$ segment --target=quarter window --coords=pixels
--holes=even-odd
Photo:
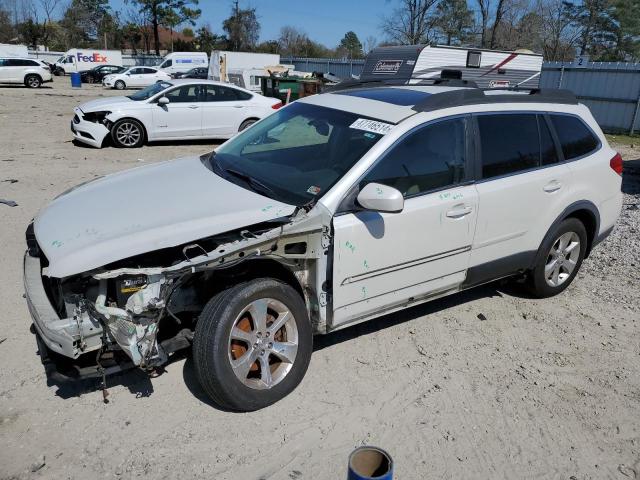
[[[396,188],[406,197],[446,187],[460,182],[464,178],[465,152],[465,119],[450,119],[426,126],[404,138],[367,174],[361,185],[373,182],[384,184]]]
[[[584,124],[581,120],[576,117],[565,115],[551,115],[551,119],[559,139],[565,159],[570,160],[590,153],[597,149],[599,143],[593,134]]]
[[[537,116],[533,114],[501,114],[499,115],[481,115],[477,116],[479,130],[481,141],[482,167],[482,178],[490,178],[514,173],[539,166],[540,162],[540,145],[537,121]]]

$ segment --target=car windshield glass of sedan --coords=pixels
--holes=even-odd
[[[172,86],[170,82],[159,81],[133,94],[128,96],[129,99],[137,101],[141,101],[146,100],[168,88]]]
[[[301,103],[294,103],[268,117],[224,144],[207,160],[214,172],[235,183],[280,201],[299,206],[313,202],[325,194],[383,135],[365,125],[372,124],[392,126],[383,122],[360,118],[357,114]]]

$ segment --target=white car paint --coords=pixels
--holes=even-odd
[[[291,214],[295,207],[258,195],[223,179],[205,167],[199,157],[189,157],[182,159],[144,166],[106,176],[86,183],[58,197],[37,215],[34,227],[42,249],[49,260],[48,274],[55,277],[63,277],[118,260],[124,250],[133,255],[151,251],[232,230],[248,223],[256,223]],[[166,198],[169,193],[171,200],[164,202],[148,202],[143,214],[136,208],[116,208],[127,201],[127,191],[142,199]],[[220,201],[221,198],[233,199],[233,203]],[[100,210],[100,216],[89,213]],[[115,208],[104,208],[107,204]]]
[[[279,100],[262,96],[231,85],[207,80],[187,79],[179,79],[166,82],[169,87],[146,100],[133,100],[127,97],[113,97],[93,100],[76,107],[71,125],[74,139],[100,149],[104,140],[110,133],[110,129],[119,119],[130,118],[138,120],[145,128],[147,141],[178,140],[209,138],[226,139],[236,135],[245,120],[264,118],[275,111],[273,107],[280,104]],[[184,86],[213,87],[229,89],[246,94],[247,100],[216,101],[172,102],[166,105],[159,104],[157,100]],[[85,119],[87,113],[110,112],[101,123]],[[202,99],[214,100],[210,96]]]
[[[39,60],[26,58],[0,57],[0,83],[25,84],[25,80],[28,75],[37,75],[40,79],[42,83],[52,81],[52,75],[48,66]],[[15,64],[20,62],[20,66]]]
[[[164,81],[172,79],[169,74],[154,67],[138,66],[134,66],[120,73],[108,75],[104,77],[102,83],[104,88],[116,88],[122,84],[123,88],[143,88],[159,81]]]

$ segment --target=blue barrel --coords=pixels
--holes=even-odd
[[[81,88],[82,84],[81,81],[81,77],[80,73],[76,72],[72,72],[70,75],[71,79],[71,84],[72,88]]]
[[[386,452],[380,448],[368,446],[364,446],[353,451],[349,457],[348,468],[348,480],[392,480],[393,474],[393,462],[391,456]]]

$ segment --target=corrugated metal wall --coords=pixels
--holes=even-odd
[[[586,68],[575,67],[571,64],[563,64],[559,62],[544,62],[540,85],[544,88],[565,88],[573,91],[583,104],[588,106],[601,127],[607,131],[640,131],[640,115],[638,111],[640,100],[640,64],[632,64],[609,62],[603,62],[589,63]]]
[[[640,114],[639,110],[640,88],[640,64],[630,64],[610,62],[589,63],[586,68],[580,68],[559,62],[544,62],[540,82],[542,88],[565,88],[573,91],[583,103],[588,106],[603,129],[610,131],[640,132]],[[352,60],[317,58],[282,57],[281,62],[285,64],[294,64],[297,70],[330,72],[342,78],[348,78],[352,75],[360,75],[365,60]]]

